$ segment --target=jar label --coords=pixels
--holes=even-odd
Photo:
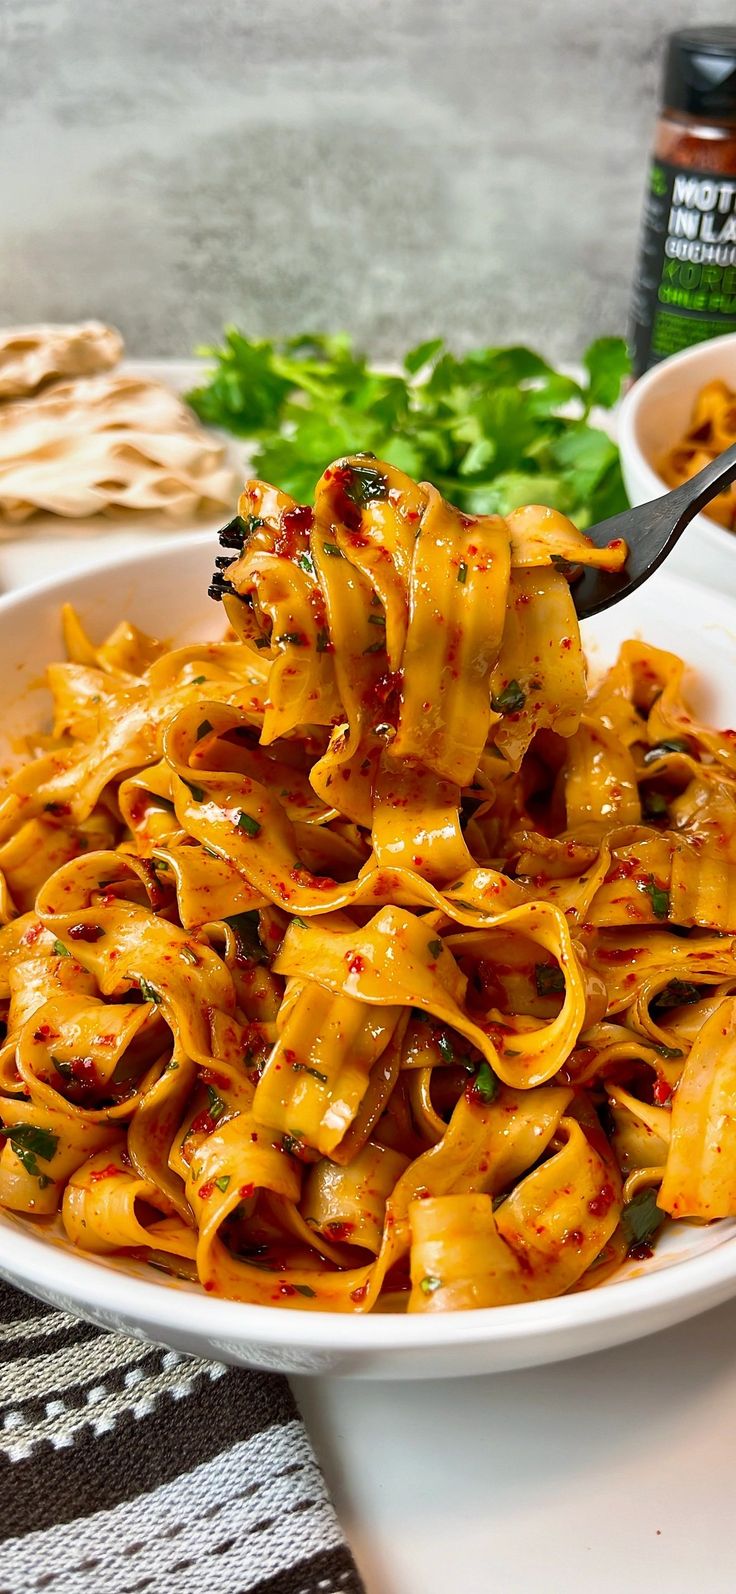
[[[631,353],[636,376],[665,357],[698,342],[736,330],[736,179],[711,171],[698,171],[656,160],[651,165],[643,217],[638,266],[633,287],[630,333]]]

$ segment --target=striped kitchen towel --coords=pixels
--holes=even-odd
[[[0,1285],[0,1594],[234,1594],[362,1594],[363,1588],[285,1378],[188,1358],[135,1339],[108,1334]]]

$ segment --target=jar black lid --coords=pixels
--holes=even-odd
[[[724,26],[683,28],[669,35],[664,75],[663,100],[667,107],[707,119],[736,119],[736,27]]]

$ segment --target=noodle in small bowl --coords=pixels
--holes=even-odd
[[[654,366],[629,389],[621,404],[618,419],[618,434],[623,474],[629,498],[634,505],[645,503],[667,492],[677,479],[663,467],[667,457],[676,464],[682,440],[687,438],[700,396],[714,384],[722,384],[736,393],[736,332],[695,344]],[[736,534],[704,512],[694,518],[670,558],[669,567],[731,593],[736,593]],[[725,448],[728,440],[717,425],[718,447]],[[693,450],[693,469],[705,462],[705,456],[697,459]]]
[[[57,1220],[31,1219],[4,1209],[0,1213],[0,1270],[8,1279],[60,1307],[108,1327],[170,1345],[177,1350],[287,1372],[328,1373],[365,1378],[452,1376],[518,1368],[602,1349],[676,1323],[736,1294],[736,1224],[731,1218],[708,1224],[670,1223],[651,1256],[629,1258],[600,1285],[557,1297],[469,1310],[417,1314],[383,1311],[357,1316],[230,1300],[207,1292],[189,1278],[158,1270],[131,1254],[90,1255],[73,1245]],[[0,762],[17,765],[19,738],[48,727],[48,695],[41,683],[46,665],[63,656],[59,614],[63,602],[73,602],[89,632],[99,641],[125,615],[144,630],[160,634],[162,612],[168,637],[178,645],[222,635],[223,613],[205,598],[213,550],[211,534],[202,534],[62,582],[51,582],[0,603],[0,649],[3,711]],[[674,647],[698,673],[687,678],[687,700],[708,723],[727,726],[736,718],[736,606],[662,574],[631,599],[585,627],[584,642],[593,673],[612,663],[626,638],[641,637],[656,647]]]

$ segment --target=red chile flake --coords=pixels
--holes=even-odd
[[[99,1079],[93,1058],[89,1057],[75,1057],[70,1060],[68,1065],[73,1079],[82,1087],[86,1089],[94,1089],[99,1088]]]
[[[358,975],[364,971],[365,967],[365,959],[359,954],[345,954],[348,958],[348,969],[350,973]]]
[[[602,1217],[607,1213],[615,1199],[615,1191],[611,1184],[606,1183],[601,1188],[598,1194],[588,1202],[588,1210],[593,1216]]]
[[[673,1087],[663,1078],[658,1078],[653,1089],[653,1100],[655,1104],[662,1106],[666,1104],[672,1096],[673,1092]]]
[[[198,1194],[200,1198],[204,1200],[209,1199],[213,1193],[215,1188],[215,1180],[208,1180],[199,1187]]]
[[[241,1199],[249,1199],[253,1197],[255,1189],[254,1183],[249,1183],[241,1186],[238,1191],[238,1194]]]
[[[204,1110],[197,1114],[192,1121],[190,1125],[190,1133],[203,1133],[208,1135],[214,1132],[215,1126],[215,1121],[208,1110]]]
[[[86,924],[80,923],[70,927],[68,931],[69,938],[75,941],[79,941],[93,943],[99,940],[105,933],[103,927],[93,924]]]
[[[298,505],[282,514],[280,526],[274,535],[274,553],[292,559],[307,547],[307,538],[314,519],[313,510],[307,506]]]
[[[123,1175],[124,1170],[111,1163],[100,1169],[91,1171],[89,1175],[90,1182],[97,1182],[111,1177]]]
[[[333,1242],[348,1241],[352,1235],[355,1225],[349,1221],[332,1221],[324,1225],[323,1231],[325,1238]]]

